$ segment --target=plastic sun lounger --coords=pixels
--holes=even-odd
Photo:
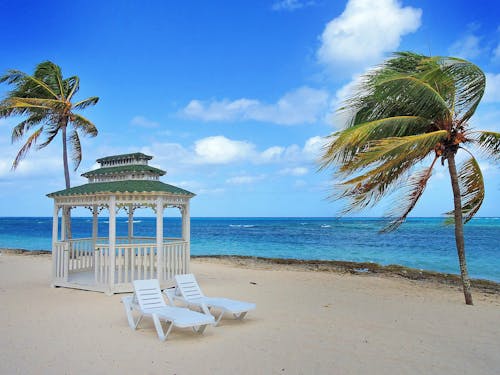
[[[174,305],[174,301],[178,301],[188,306],[197,306],[200,310],[206,314],[212,314],[211,309],[217,309],[221,311],[219,316],[216,319],[216,324],[217,326],[225,312],[232,314],[235,318],[240,320],[244,318],[249,311],[255,309],[256,305],[252,303],[224,298],[216,298],[206,297],[202,292],[193,274],[187,274],[183,275],[175,275],[176,287],[174,288],[164,290],[164,292],[167,296],[170,304]]]
[[[215,325],[214,317],[209,314],[204,314],[181,307],[170,306],[166,304],[160,289],[159,282],[155,279],[149,280],[135,280],[133,283],[135,292],[133,296],[122,297],[122,301],[124,305],[129,325],[132,329],[136,329],[144,316],[150,316],[153,320],[158,336],[161,341],[165,341],[172,328],[175,326],[181,328],[191,327],[196,332],[202,334],[207,325]],[[166,334],[163,330],[161,320],[165,320],[169,324]],[[133,312],[134,310],[140,313],[136,321],[134,318]]]

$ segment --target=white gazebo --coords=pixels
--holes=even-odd
[[[53,264],[51,285],[104,292],[108,294],[133,291],[132,281],[137,279],[157,278],[162,286],[168,286],[176,274],[188,273],[190,256],[190,226],[189,203],[194,194],[185,190],[159,181],[159,177],[165,174],[165,171],[149,166],[148,162],[153,157],[140,153],[135,153],[105,157],[97,160],[101,167],[83,174],[88,180],[87,184],[51,193],[46,196],[54,199],[52,254]],[[92,212],[92,238],[68,238],[68,227],[63,210],[83,206]],[[156,235],[149,237],[134,237],[133,219],[135,209],[149,207],[156,213]],[[164,210],[169,207],[178,208],[182,215],[182,238],[165,238],[163,234]],[[128,235],[124,237],[116,237],[116,214],[121,208],[128,213]],[[103,238],[98,236],[98,217],[100,212],[106,208],[109,213],[109,238]]]

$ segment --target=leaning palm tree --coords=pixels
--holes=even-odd
[[[95,137],[98,132],[94,124],[86,118],[74,112],[98,103],[99,97],[92,97],[73,103],[74,97],[78,91],[80,82],[77,76],[63,78],[61,68],[52,62],[48,61],[38,64],[33,75],[16,70],[9,70],[4,76],[0,77],[0,83],[6,83],[13,86],[13,90],[7,93],[6,97],[0,102],[0,119],[12,116],[20,116],[23,120],[13,128],[12,135],[12,142],[19,141],[26,136],[26,141],[19,151],[12,164],[12,170],[16,169],[21,161],[36,144],[39,150],[49,145],[60,132],[62,144],[64,173],[66,188],[71,188],[68,161],[68,143],[71,151],[71,158],[74,163],[74,171],[78,168],[82,158],[82,153],[79,133]],[[65,216],[69,216],[69,212],[65,212]]]
[[[466,304],[473,305],[465,254],[463,224],[467,222],[478,212],[484,197],[483,175],[472,151],[476,151],[484,157],[497,161],[500,157],[500,133],[472,129],[469,122],[479,104],[484,92],[486,82],[484,73],[475,65],[465,60],[449,57],[430,57],[403,51],[364,75],[356,91],[340,110],[348,119],[344,129],[329,136],[321,160],[321,168],[335,168],[334,176],[341,181],[335,188],[331,197],[348,199],[343,213],[372,206],[397,189],[402,195],[390,209],[388,216],[391,220],[384,231],[394,230],[402,224],[421,196],[438,161],[443,165],[447,164],[454,200],[454,210],[448,213],[455,226],[455,237]],[[457,171],[456,156],[460,151],[465,157]]]

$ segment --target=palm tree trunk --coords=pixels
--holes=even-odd
[[[458,255],[464,294],[465,298],[465,303],[468,305],[473,305],[471,290],[470,280],[467,269],[465,253],[464,235],[463,226],[462,210],[460,188],[459,186],[457,170],[455,160],[455,154],[451,153],[447,158],[454,199],[454,209],[455,237]]]
[[[63,151],[63,162],[65,181],[66,189],[70,189],[70,179],[68,162],[67,145],[67,119],[66,123],[61,126],[62,139]],[[72,237],[71,220],[71,216],[70,207],[63,207],[63,215],[65,216],[66,230],[66,237],[69,241]]]
[[[65,179],[66,189],[70,189],[70,179],[68,162],[67,145],[67,124],[65,124],[61,126],[62,135],[63,155],[63,159],[64,173]]]

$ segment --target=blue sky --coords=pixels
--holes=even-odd
[[[331,171],[317,172],[316,160],[324,137],[342,126],[334,111],[362,72],[384,60],[392,51],[409,50],[426,54],[464,57],[479,65],[487,74],[487,92],[472,122],[478,128],[500,131],[500,6],[495,0],[471,1],[350,0],[346,1],[270,0],[266,1],[151,1],[137,2],[115,1],[52,1],[50,6],[43,2],[0,1],[2,46],[0,50],[0,72],[15,68],[32,74],[37,63],[49,59],[61,66],[65,76],[78,75],[82,81],[78,98],[100,96],[98,105],[83,112],[99,129],[98,138],[86,138],[83,143],[84,158],[78,171],[72,174],[72,186],[86,183],[80,174],[96,167],[95,160],[103,156],[141,151],[155,157],[150,164],[168,171],[162,181],[185,188],[197,194],[192,203],[192,216],[336,216],[342,203],[327,201],[332,184]],[[61,157],[61,143],[57,141],[42,151],[33,150],[14,173],[9,169],[20,145],[9,143],[14,119],[0,120],[0,216],[51,216],[53,201],[44,195],[64,187]],[[452,208],[449,179],[444,168],[439,166],[412,216],[438,216]],[[499,167],[482,160],[487,192],[480,216],[499,216],[500,176]],[[355,215],[381,216],[392,202],[388,199],[380,205]],[[4,95],[9,87],[0,85],[0,95]]]

